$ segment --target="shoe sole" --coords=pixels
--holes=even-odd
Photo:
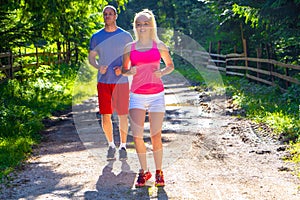
[[[139,188],[147,186],[146,183],[152,176],[152,174],[148,175],[149,176],[145,179],[145,183],[140,185],[139,184],[135,184],[135,187],[138,188]]]
[[[137,188],[145,187],[147,185],[145,184],[143,185],[135,185],[136,189]]]

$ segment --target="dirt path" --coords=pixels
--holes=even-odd
[[[253,199],[266,200],[273,199],[292,200],[300,199],[299,187],[300,182],[292,172],[295,166],[290,163],[283,162],[281,158],[286,155],[285,146],[280,144],[258,129],[256,125],[246,120],[242,120],[224,114],[225,105],[220,98],[199,102],[199,93],[187,88],[188,84],[182,77],[175,75],[166,81],[166,94],[167,112],[163,128],[164,156],[164,169],[166,184],[165,188],[157,188],[153,187],[154,178],[148,182],[148,187],[136,189],[134,185],[139,163],[132,144],[132,136],[130,131],[128,138],[128,144],[129,160],[120,162],[119,160],[108,162],[105,159],[107,147],[105,139],[96,116],[97,106],[96,98],[91,99],[83,104],[74,106],[72,111],[59,116],[53,126],[48,127],[43,133],[44,139],[27,163],[14,175],[7,186],[1,185],[0,199],[98,199],[171,199],[229,200]],[[147,123],[145,129],[146,140],[149,145],[149,169],[154,171],[153,162],[149,140],[149,128]],[[115,128],[116,139],[118,134]]]

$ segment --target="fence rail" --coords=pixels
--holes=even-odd
[[[58,64],[66,61],[67,56],[67,52],[50,52],[52,51],[47,52],[43,51],[39,53],[38,48],[36,48],[36,52],[30,53],[21,54],[21,53],[15,55],[11,52],[0,53],[0,83],[2,83],[10,79],[14,78],[14,73],[22,69],[23,68],[27,68],[35,66],[54,64]]]
[[[188,60],[191,59],[193,63],[200,65],[212,70],[217,70],[223,72],[227,75],[241,76],[262,83],[273,86],[278,86],[282,91],[286,91],[286,90],[291,84],[295,84],[300,85],[300,80],[296,77],[300,75],[300,65],[294,65],[277,61],[272,59],[256,58],[247,57],[247,55],[243,53],[239,54],[237,53],[233,53],[225,55],[212,53],[202,52],[195,52],[191,53],[190,50],[181,50],[181,55],[185,58],[187,58],[183,56],[188,56]],[[196,55],[202,55],[201,61],[199,61],[199,57]]]
[[[247,57],[247,54],[243,53],[240,54],[236,53],[232,53],[225,55],[205,52],[204,51],[180,50],[180,53],[183,58],[187,58],[193,60],[193,62],[212,70],[217,70],[223,72],[227,75],[242,76],[255,81],[274,86],[278,85],[282,91],[286,90],[292,83],[295,84],[300,85],[300,79],[294,76],[300,75],[300,66],[281,62],[272,59],[256,58]],[[10,52],[4,53],[0,53],[0,76],[0,83],[5,81],[14,77],[14,72],[18,71],[23,68],[56,63],[61,63],[67,60],[67,52],[39,52],[37,47],[35,53],[20,54],[14,55]],[[25,62],[26,59],[30,61]]]

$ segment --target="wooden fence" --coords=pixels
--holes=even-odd
[[[50,52],[41,51],[40,53],[38,48],[35,49],[37,50],[33,53],[27,53],[23,54],[19,53],[20,54],[15,55],[10,52],[0,53],[0,83],[2,83],[10,79],[14,78],[14,73],[22,69],[22,68],[26,68],[35,66],[37,67],[41,65],[46,65],[62,63],[67,61],[67,53],[65,52],[53,52],[49,51]]]
[[[227,55],[208,53],[209,52],[200,51],[182,50],[180,54],[183,58],[187,58],[193,63],[197,63],[197,65],[205,66],[207,68],[213,70],[217,70],[227,75],[231,75],[245,77],[251,80],[273,86],[278,86],[282,91],[286,91],[286,90],[291,84],[295,84],[300,85],[299,74],[300,76],[300,66],[280,62],[272,59],[254,58],[248,57],[243,53],[240,54],[236,53],[227,54]]]
[[[277,86],[284,91],[292,84],[300,85],[300,79],[294,76],[300,76],[300,66],[284,63],[271,59],[255,58],[247,57],[247,54],[243,53],[239,54],[237,53],[233,53],[225,55],[210,53],[203,51],[180,50],[179,54],[184,58],[186,58],[194,63],[204,66],[209,69],[216,70],[223,72],[227,75],[242,76],[254,81],[273,86]],[[67,53],[63,52],[39,52],[37,47],[36,52],[32,53],[14,55],[10,52],[6,53],[0,53],[0,76],[0,83],[5,81],[14,77],[14,72],[18,71],[23,68],[42,65],[65,62],[70,59]],[[245,48],[243,52],[247,52]]]

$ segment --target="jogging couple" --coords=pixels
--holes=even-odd
[[[113,133],[113,126],[111,116],[115,110],[119,118],[120,143],[118,150],[120,160],[127,160],[127,155],[126,146],[128,130],[128,117],[130,122],[130,127],[134,138],[134,142],[140,165],[140,170],[136,184],[136,187],[143,187],[153,174],[147,169],[146,148],[143,137],[146,112],[149,114],[150,132],[152,146],[155,165],[156,169],[155,174],[155,186],[165,186],[164,178],[162,170],[163,149],[162,142],[162,127],[165,111],[164,86],[161,77],[170,73],[174,70],[174,65],[168,49],[164,43],[158,39],[156,21],[154,15],[150,10],[146,9],[136,14],[134,18],[133,25],[135,40],[133,40],[130,33],[117,26],[116,20],[118,16],[115,7],[108,5],[103,10],[103,14],[105,26],[100,30],[92,35],[90,42],[89,53],[89,63],[98,70],[98,82],[97,86],[98,94],[99,111],[101,115],[102,128],[105,134],[108,144],[107,160],[115,159],[117,148],[114,142]],[[132,76],[132,83],[130,89],[127,76]],[[162,68],[160,66],[161,58],[164,62],[166,67]]]

